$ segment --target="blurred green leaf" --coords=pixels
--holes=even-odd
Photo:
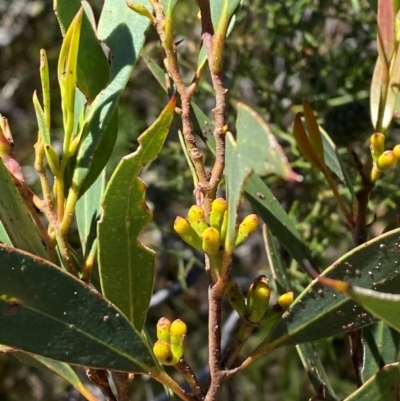
[[[94,368],[127,371],[131,372],[138,371],[143,372],[155,366],[151,353],[141,336],[130,324],[121,312],[95,290],[48,262],[29,254],[0,244],[0,307],[3,311],[0,315],[0,343],[60,361]]]
[[[68,28],[79,9],[83,5],[85,12],[82,23],[80,40],[79,44],[78,61],[77,81],[79,88],[84,94],[89,101],[90,104],[98,94],[108,83],[110,76],[110,70],[106,56],[96,35],[93,25],[93,14],[87,2],[78,0],[54,0],[54,9],[59,22],[62,33],[64,36]]]
[[[97,236],[97,221],[100,217],[101,211],[101,200],[104,192],[105,184],[105,172],[103,169],[103,173],[99,175],[99,176],[93,184],[78,201],[76,205],[76,217],[79,235],[82,246],[83,254],[85,255],[89,254],[94,241]]]
[[[373,325],[363,328],[363,338],[364,356],[363,367],[361,373],[363,382],[365,382],[378,372],[382,368],[386,365],[397,362],[398,358],[400,343],[400,334],[383,322],[380,321]]]
[[[36,225],[34,224],[21,196],[12,180],[9,172],[0,157],[0,219],[6,231],[9,238],[14,246],[18,248],[45,258],[48,257],[38,232]]]
[[[95,99],[88,110],[83,131],[83,141],[79,147],[73,179],[73,185],[81,189],[80,196],[85,192],[96,179],[104,167],[111,154],[117,135],[117,105],[121,94],[126,85],[137,60],[145,39],[145,32],[149,25],[149,19],[138,14],[129,9],[124,0],[106,0],[103,7],[97,32],[99,38],[109,46],[112,55],[111,68],[111,79],[107,86]],[[149,1],[138,1],[149,8]]]
[[[379,56],[385,65],[389,67],[391,61],[394,54],[396,45],[395,40],[395,21],[397,10],[395,10],[395,6],[393,0],[378,0],[377,19],[377,44]]]
[[[88,401],[99,401],[96,397],[88,391],[81,381],[78,376],[75,372],[68,364],[50,359],[42,356],[27,353],[23,352],[14,352],[13,355],[21,362],[35,367],[41,369],[48,370],[58,375],[74,386]]]
[[[138,177],[142,167],[155,159],[160,151],[168,133],[175,109],[176,97],[173,97],[155,122],[139,138],[140,146],[136,152],[123,158],[116,169],[107,186],[102,205],[103,213],[99,226],[99,266],[103,293],[122,310],[129,320],[140,331],[144,324],[153,289],[155,261],[154,253],[139,242],[138,237],[143,228],[151,221],[151,214],[144,200],[146,186]]]
[[[297,113],[295,117],[293,129],[293,133],[297,144],[300,151],[304,158],[313,166],[320,171],[323,171],[325,167],[325,163],[323,159],[320,159],[320,157],[316,150],[314,149],[306,132],[303,125],[301,114]]]
[[[303,104],[304,117],[307,127],[308,135],[310,143],[317,155],[319,160],[325,164],[324,154],[324,150],[322,138],[319,126],[316,119],[312,108],[310,104],[304,99]]]
[[[238,113],[236,122],[237,136],[237,143],[228,131],[226,141],[226,166],[225,170],[228,199],[228,225],[225,246],[226,249],[231,249],[235,241],[235,233],[237,210],[245,181],[253,173],[260,175],[275,174],[287,180],[297,181],[301,178],[292,170],[288,161],[282,149],[266,123],[256,112],[246,105],[239,103],[237,107]]]
[[[3,224],[0,219],[0,242],[1,242],[8,245],[12,245],[11,239],[9,237],[5,228]]]
[[[320,357],[318,356],[317,349],[314,343],[308,343],[304,344],[295,345],[303,365],[312,384],[314,389],[318,395],[324,395],[324,401],[338,401],[339,399],[334,390],[331,384],[328,376],[322,361]]]
[[[320,126],[322,137],[324,152],[324,158],[326,166],[344,183],[349,190],[353,201],[355,197],[354,187],[348,172],[345,167],[343,162],[337,150],[336,146],[326,131]]]
[[[275,326],[264,344],[259,346],[268,348],[271,343],[275,346],[290,345],[313,341],[332,336],[371,324],[375,319],[352,300],[345,296],[322,284],[318,280],[314,280],[296,299],[279,323]],[[327,277],[331,279],[343,281],[353,286],[358,286],[366,288],[374,288],[380,291],[391,292],[399,292],[400,275],[398,270],[393,270],[393,266],[399,263],[398,252],[398,245],[400,228],[371,240],[347,253],[322,273],[320,277]]]
[[[400,382],[400,366],[398,362],[384,367],[361,387],[348,397],[343,400],[346,401],[364,401],[368,400],[385,401],[398,401],[398,390]]]

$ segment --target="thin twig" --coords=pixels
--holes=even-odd
[[[165,54],[164,64],[170,76],[174,83],[181,98],[181,108],[182,112],[181,116],[182,124],[182,131],[187,149],[194,166],[200,186],[205,188],[208,184],[208,176],[204,164],[202,155],[197,147],[192,123],[190,117],[190,106],[191,98],[197,86],[197,82],[195,80],[188,88],[184,83],[179,68],[176,55],[175,46],[168,43],[166,43],[166,39],[162,21],[165,21],[165,17],[163,12],[162,3],[151,0],[155,14],[154,24],[159,35]]]
[[[200,384],[197,379],[191,368],[186,361],[182,358],[174,367],[180,372],[188,384],[193,393],[194,396],[200,401],[204,399],[204,394],[201,388]]]

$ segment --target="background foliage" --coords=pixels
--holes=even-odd
[[[237,99],[254,106],[271,124],[275,133],[286,147],[295,168],[300,172],[309,166],[299,155],[289,134],[294,114],[298,110],[303,98],[307,98],[322,118],[333,107],[356,99],[367,104],[368,91],[376,57],[376,14],[369,1],[328,0],[293,0],[271,1],[244,1],[225,51],[226,85],[230,90],[231,111]],[[156,296],[149,314],[149,327],[154,327],[158,317],[182,318],[187,322],[190,334],[187,352],[195,370],[202,370],[206,362],[206,350],[199,347],[206,335],[206,287],[200,259],[182,243],[172,231],[172,220],[191,205],[191,177],[181,152],[176,132],[172,130],[167,145],[149,170],[145,168],[142,177],[149,186],[148,199],[154,211],[154,223],[144,235],[143,241],[158,250],[156,294],[162,288],[182,285],[185,274],[190,287],[158,305]],[[51,71],[55,71],[61,38],[60,31],[49,1],[5,0],[0,5],[0,113],[8,118],[14,134],[17,158],[24,166],[24,173],[30,185],[35,185],[36,176],[32,168],[32,147],[36,139],[37,127],[31,100],[32,92],[39,87],[39,48],[47,49]],[[276,178],[268,178],[270,188],[297,222],[297,227],[322,265],[326,266],[349,249],[350,237],[340,222],[334,201],[320,190],[325,184],[320,173],[310,173],[301,185],[285,183]],[[225,397],[231,400],[263,399],[267,393],[270,400],[291,400],[306,399],[313,394],[295,348],[286,348],[278,350],[259,360],[227,385]],[[121,157],[137,148],[136,137],[154,120],[167,98],[141,59],[120,102],[120,133],[107,173],[112,172]],[[60,379],[45,372],[22,365],[11,356],[1,356],[0,361],[0,399],[6,401],[26,399],[39,400],[78,400],[79,396]],[[339,396],[355,390],[346,337],[322,341],[319,350]],[[199,23],[188,10],[196,4],[194,0],[177,4],[178,39],[183,39],[178,48],[182,64],[191,72],[197,62]],[[256,274],[269,273],[260,233],[238,249],[236,259],[235,280],[247,287]],[[400,197],[398,175],[396,171],[385,175],[374,194],[377,214],[388,219],[374,225],[374,235],[379,234],[396,213],[396,200]],[[207,80],[202,80],[194,100],[209,112],[213,107],[213,96]],[[143,380],[140,387],[136,386],[132,400],[152,399],[152,387]],[[159,60],[158,39],[151,31],[145,46],[148,53]],[[308,283],[302,273],[289,266],[292,274],[298,277],[298,291]],[[52,94],[53,110],[58,110],[60,99],[56,91]],[[55,126],[61,126],[61,115],[52,114]],[[395,143],[400,141],[395,126],[390,137]],[[101,0],[90,2],[98,12],[101,7]],[[71,233],[71,241],[78,241],[78,234]],[[359,124],[369,117],[361,114]],[[358,148],[368,148],[360,140]],[[56,88],[56,76],[51,76],[52,82]],[[244,205],[244,211],[251,209]]]

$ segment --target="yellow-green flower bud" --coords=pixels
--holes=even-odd
[[[221,241],[221,245],[223,245],[225,241],[227,229],[228,218],[227,216],[227,212],[226,210],[223,216],[223,219],[220,231]]]
[[[170,330],[171,324],[170,320],[164,317],[163,317],[158,320],[157,325],[157,339],[160,340],[167,342],[165,343],[170,343]]]
[[[380,171],[385,171],[387,170],[394,165],[397,161],[396,157],[393,151],[391,150],[387,150],[380,155],[376,163],[377,167]]]
[[[294,301],[294,294],[293,292],[289,292],[284,294],[283,294],[278,298],[277,302],[273,307],[274,312],[278,313],[286,311]]]
[[[224,218],[225,211],[227,210],[227,203],[225,199],[221,198],[217,198],[212,202],[210,218],[210,226],[217,229],[217,230],[221,230],[222,223]]]
[[[203,233],[208,227],[208,225],[205,219],[205,214],[203,210],[200,206],[194,205],[189,209],[188,214],[188,219],[190,224],[200,237]]]
[[[372,153],[374,157],[378,157],[384,152],[385,142],[385,135],[381,133],[377,132],[376,132],[371,135],[370,142],[370,148]]]
[[[184,343],[186,338],[187,328],[186,324],[180,319],[177,319],[172,322],[170,329],[170,339],[171,349],[174,359],[180,360],[182,358],[184,351]]]
[[[257,277],[250,287],[248,292],[247,299],[247,319],[253,323],[259,323],[265,314],[268,308],[270,295],[271,291],[269,285],[269,281],[267,277],[262,275],[262,276]]]
[[[209,255],[215,255],[219,252],[220,246],[220,232],[216,229],[212,227],[209,227],[203,232],[202,237],[202,247],[205,253]]]
[[[237,238],[236,241],[235,246],[237,246],[241,243],[251,234],[255,231],[258,226],[258,216],[254,214],[253,214],[246,216],[240,225],[239,225]]]
[[[153,349],[154,354],[160,363],[164,365],[174,365],[180,360],[173,356],[173,354],[171,350],[171,346],[166,342],[161,340],[159,340],[154,344]]]
[[[146,17],[153,21],[154,18],[152,14],[146,7],[139,3],[135,2],[127,1],[127,3],[126,3],[129,8],[138,14]]]
[[[381,175],[381,171],[379,171],[375,164],[374,164],[371,170],[371,173],[370,178],[372,182],[376,182],[380,177]]]
[[[202,250],[202,241],[201,239],[193,228],[188,221],[188,220],[180,216],[177,216],[174,222],[174,229],[184,241],[196,249]]]
[[[13,154],[13,142],[11,132],[8,124],[8,120],[0,114],[0,157],[8,156],[12,156]]]
[[[242,317],[246,314],[247,309],[244,296],[239,286],[236,282],[230,281],[226,284],[225,291],[225,295],[227,298],[229,303],[234,310]]]
[[[396,145],[393,149],[393,152],[398,162],[400,159],[400,144]]]

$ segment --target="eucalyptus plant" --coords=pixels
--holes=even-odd
[[[241,102],[234,102],[234,116],[229,106],[229,81],[225,79],[229,66],[224,64],[225,40],[234,28],[241,0],[198,0],[190,6],[201,27],[197,65],[189,78],[181,64],[176,39],[176,0],[105,0],[98,22],[88,1],[55,0],[54,7],[63,37],[57,68],[61,102],[63,139],[60,151],[55,145],[52,122],[50,74],[46,50],[40,52],[41,95],[32,94],[38,129],[34,164],[41,190],[31,190],[13,153],[12,131],[5,117],[0,120],[0,340],[2,352],[13,353],[20,361],[53,371],[74,385],[88,401],[99,400],[82,382],[71,365],[85,368],[87,376],[99,387],[107,400],[127,401],[136,376],[145,375],[162,384],[169,394],[186,401],[220,401],[223,385],[259,359],[281,347],[295,346],[316,394],[313,399],[339,400],[324,366],[315,351],[314,341],[347,333],[350,338],[357,390],[345,400],[397,400],[400,370],[397,358],[399,347],[400,227],[392,223],[377,237],[368,238],[368,213],[378,181],[400,161],[400,144],[388,149],[386,145],[391,121],[398,111],[398,90],[400,82],[400,55],[399,1],[377,0],[377,38],[378,56],[370,90],[371,131],[356,133],[369,143],[370,153],[351,144],[352,132],[343,132],[337,144],[324,129],[307,99],[294,118],[292,138],[308,167],[299,171],[275,133],[257,110]],[[153,216],[146,202],[146,185],[139,174],[158,157],[172,128],[178,132],[193,181],[193,200],[186,213],[169,223],[186,245],[202,256],[208,284],[208,381],[200,380],[185,352],[186,340],[191,334],[183,318],[172,320],[160,315],[154,337],[148,334],[147,315],[155,283],[155,252],[142,244],[140,235]],[[344,254],[328,267],[323,267],[298,230],[294,217],[281,206],[264,177],[274,176],[296,187],[309,174],[319,175],[353,241]],[[140,135],[138,150],[122,158],[108,180],[105,170],[118,135],[118,103],[140,56],[165,92],[165,106],[153,123]],[[269,267],[245,289],[234,280],[236,250],[262,224]],[[221,346],[222,304],[226,299],[237,317],[238,325],[226,349]],[[203,79],[209,81],[215,104],[211,114],[193,99]],[[149,30],[158,35],[162,65],[157,64],[143,48]],[[300,289],[286,264],[282,248],[307,279],[307,284]],[[351,175],[339,147],[344,145],[357,175]],[[80,238],[79,249],[71,244],[69,234],[76,223]],[[246,199],[255,211],[243,217],[242,204]],[[259,343],[251,352],[246,346],[251,338]]]

